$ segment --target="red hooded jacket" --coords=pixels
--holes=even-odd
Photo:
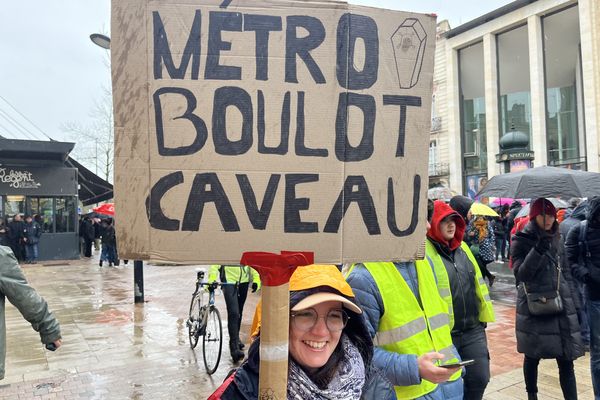
[[[434,202],[434,210],[431,223],[431,228],[428,230],[427,235],[430,239],[446,246],[452,251],[460,247],[466,227],[466,224],[463,218],[447,204],[442,201],[438,200]],[[445,240],[440,230],[440,224],[443,219],[451,215],[455,217],[456,229],[454,237],[449,243]]]

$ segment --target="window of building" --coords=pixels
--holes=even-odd
[[[429,146],[429,175],[432,176],[436,175],[436,164],[438,163],[437,156],[437,141],[435,140],[431,140]]]
[[[4,209],[5,215],[11,218],[16,214],[25,214],[25,196],[19,195],[6,195],[4,202]]]
[[[27,214],[33,216],[38,215],[37,221],[40,225],[44,233],[53,233],[54,231],[53,220],[54,222],[53,203],[53,197],[28,197],[28,201]]]
[[[77,220],[77,208],[74,197],[61,197],[56,199],[56,232],[75,232],[75,224]]]
[[[467,186],[466,177],[477,174],[487,175],[487,152],[484,74],[483,43],[480,42],[458,51],[461,107],[461,136],[464,164],[465,187]]]
[[[528,135],[530,139],[528,149],[531,149],[531,108],[529,58],[528,35],[528,29],[525,25],[497,35],[498,73],[499,107],[499,117],[500,137],[512,130],[521,131]]]
[[[546,93],[546,117],[548,160],[549,165],[561,165],[575,167],[585,166],[585,142],[583,128],[583,108],[581,70],[579,17],[578,7],[574,6],[550,15],[543,18],[545,79]]]

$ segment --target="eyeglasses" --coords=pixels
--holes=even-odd
[[[297,329],[303,331],[310,331],[317,323],[319,318],[324,318],[327,328],[332,332],[337,332],[343,330],[349,319],[349,317],[343,310],[339,309],[330,310],[325,316],[319,316],[315,310],[311,308],[308,309],[291,313],[292,324]]]

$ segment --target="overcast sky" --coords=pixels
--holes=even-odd
[[[0,31],[0,135],[14,138],[33,139],[32,134],[41,140],[44,136],[13,110],[11,105],[48,135],[57,140],[70,140],[61,130],[61,124],[72,122],[87,124],[91,121],[90,112],[94,104],[102,95],[102,87],[110,87],[110,73],[106,64],[106,51],[92,44],[88,36],[95,32],[110,33],[110,0],[65,0],[43,1],[22,0],[3,2]],[[449,19],[452,28],[511,2],[506,0],[352,0],[350,3],[394,9],[438,14],[438,21]]]

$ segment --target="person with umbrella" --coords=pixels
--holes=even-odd
[[[511,254],[516,282],[518,286],[516,327],[517,351],[524,354],[523,371],[528,399],[537,399],[537,388],[538,366],[540,359],[556,359],[559,368],[560,384],[565,399],[577,399],[577,389],[573,361],[584,354],[578,319],[570,287],[571,274],[568,268],[562,269],[559,261],[560,238],[555,208],[547,198],[539,198],[533,202],[530,208],[530,221],[523,230],[515,234],[512,241]]]
[[[477,261],[478,265],[483,276],[488,279],[490,288],[492,286],[495,280],[495,276],[488,270],[487,265],[495,260],[493,247],[495,240],[494,232],[491,224],[484,216],[478,215],[474,215],[469,222],[467,230],[467,235],[471,244],[470,248]]]

